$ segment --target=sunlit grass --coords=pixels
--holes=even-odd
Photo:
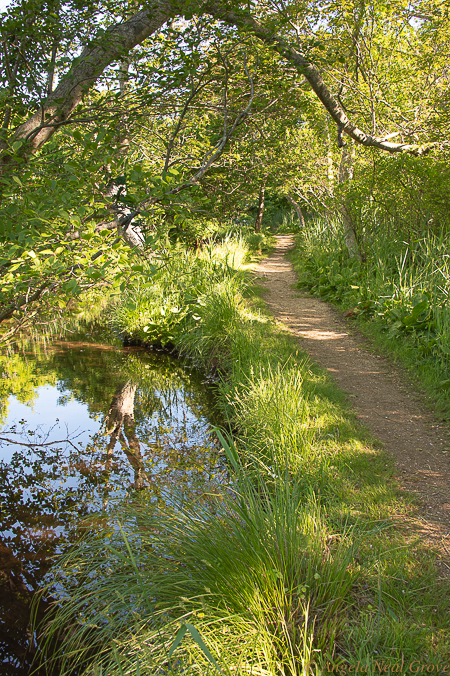
[[[383,236],[372,222],[367,230],[379,234],[370,236],[367,232],[362,243],[365,262],[349,259],[345,247],[341,225],[338,220],[317,219],[308,222],[308,227],[297,236],[296,248],[291,258],[299,277],[299,283],[324,299],[338,304],[345,310],[352,308],[361,328],[389,353],[409,369],[432,398],[438,409],[448,416],[450,411],[450,311],[449,307],[450,283],[450,258],[447,233],[435,234],[431,232],[410,242]]]
[[[230,465],[231,483],[220,496],[205,495],[193,505],[166,500],[164,506],[129,505],[119,516],[125,535],[116,527],[108,536],[88,537],[64,559],[52,593],[65,589],[44,631],[49,647],[56,636],[63,637],[63,648],[54,660],[57,674],[217,674],[209,653],[224,674],[299,675],[326,673],[327,661],[355,667],[358,661],[368,664],[375,674],[374,658],[391,660],[401,655],[408,659],[426,654],[439,660],[449,652],[444,626],[448,607],[447,584],[436,577],[433,554],[423,549],[411,533],[402,533],[394,517],[412,508],[392,479],[392,462],[357,424],[343,397],[328,375],[310,363],[291,336],[268,318],[244,276],[230,266],[214,264],[212,251],[205,256],[210,274],[199,281],[195,314],[183,324],[175,345],[179,350],[218,375],[217,402],[237,441],[223,441]],[[187,622],[199,632],[202,645],[188,631],[174,653],[170,654],[178,628]],[[167,281],[169,290],[175,287],[176,260]],[[181,269],[197,270],[188,256]],[[231,257],[222,251],[222,261]]]

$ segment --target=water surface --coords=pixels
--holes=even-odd
[[[78,537],[81,529],[89,528],[89,516],[94,513],[120,513],[121,506],[143,497],[147,502],[171,500],[170,496],[182,494],[190,499],[201,499],[202,495],[217,488],[223,479],[224,469],[209,423],[214,416],[211,389],[195,371],[166,354],[85,342],[59,342],[50,345],[40,344],[31,349],[0,357],[0,667],[1,674],[28,674],[31,657],[29,616],[32,593],[51,577],[51,567],[70,542]]]

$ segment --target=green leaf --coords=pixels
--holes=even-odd
[[[204,642],[199,632],[194,625],[186,622],[180,626],[168,654],[168,658],[170,659],[178,646],[179,646],[186,633],[189,632],[192,638],[202,651],[205,656],[208,660],[216,669],[220,674],[220,670],[216,661]]]
[[[413,325],[416,321],[415,317],[411,314],[412,315],[407,315],[404,317],[403,317],[401,321],[402,321],[403,325],[408,326],[409,326]]]
[[[63,286],[64,290],[70,293],[77,294],[81,292],[81,288],[79,287],[78,282],[75,278],[64,283]]]
[[[415,318],[419,317],[420,314],[428,308],[428,302],[427,300],[423,300],[416,305],[415,306],[412,311],[411,315]]]
[[[220,442],[229,461],[233,467],[236,472],[238,472],[240,467],[240,463],[238,454],[233,442],[231,438],[229,444],[221,432],[218,428],[215,428],[215,431]]]
[[[188,629],[187,624],[185,623],[180,626],[180,627],[176,635],[173,643],[169,652],[168,656],[169,660],[178,646],[181,642]]]

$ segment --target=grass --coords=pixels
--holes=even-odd
[[[379,673],[380,660],[395,672],[402,659],[407,666],[414,660],[431,665],[450,659],[447,619],[449,610],[448,581],[437,579],[434,554],[422,547],[419,537],[397,525],[397,516],[414,510],[407,496],[399,492],[392,478],[392,462],[356,422],[341,393],[325,373],[310,363],[293,339],[267,315],[256,289],[250,288],[242,271],[229,265],[213,268],[214,252],[204,261],[205,269],[222,271],[201,279],[201,293],[196,294],[198,313],[183,322],[176,348],[222,376],[217,389],[217,403],[234,432],[235,441],[222,437],[230,468],[230,481],[220,495],[205,495],[192,505],[167,499],[166,506],[133,502],[123,507],[116,523],[89,534],[60,562],[58,575],[49,591],[58,598],[42,632],[49,648],[59,641],[63,646],[49,664],[57,674],[203,674],[302,675],[354,671],[359,663],[370,674]],[[168,281],[173,290],[174,268]]]
[[[344,310],[351,309],[359,329],[372,339],[382,351],[407,369],[421,389],[425,391],[432,402],[434,409],[446,419],[450,419],[450,309],[448,301],[450,292],[450,262],[446,235],[430,235],[410,242],[365,237],[365,262],[349,259],[344,243],[340,222],[317,219],[309,222],[307,229],[297,236],[296,246],[291,258],[299,278],[299,285]]]
[[[67,615],[59,618],[67,626],[75,612],[78,618],[69,640],[65,639],[65,654],[60,673],[64,673],[64,661],[68,661],[71,669],[85,656],[83,647],[87,641],[97,653],[91,673],[103,662],[104,673],[118,673],[117,656],[123,670],[129,669],[137,655],[142,673],[158,673],[158,669],[180,674],[179,661],[183,663],[184,673],[202,674],[209,668],[204,652],[192,641],[182,646],[172,664],[167,656],[179,623],[188,621],[194,625],[213,656],[228,673],[280,673],[286,666],[290,673],[297,673],[298,664],[305,656],[303,650],[304,638],[319,646],[332,645],[342,630],[346,601],[352,582],[352,574],[347,568],[351,561],[352,548],[345,535],[337,542],[330,542],[326,526],[314,499],[300,507],[299,487],[286,481],[267,486],[256,462],[249,475],[239,470],[229,488],[220,498],[210,497],[206,504],[177,504],[170,510],[150,513],[148,509],[133,509],[121,530],[107,538],[90,539],[69,557],[71,572],[76,565],[77,578],[71,589],[64,576],[65,593],[70,595]],[[110,647],[120,640],[120,654],[113,654]],[[139,536],[134,535],[139,521]]]

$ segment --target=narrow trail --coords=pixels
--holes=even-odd
[[[405,519],[405,524],[425,542],[440,552],[439,571],[443,577],[450,577],[450,430],[435,419],[420,403],[420,396],[401,374],[384,358],[367,351],[362,337],[350,334],[348,322],[326,303],[292,288],[297,279],[291,264],[283,257],[294,244],[292,236],[278,236],[276,249],[272,255],[260,263],[256,271],[260,284],[266,289],[265,300],[276,318],[298,338],[301,346],[315,362],[330,372],[339,386],[349,397],[358,418],[383,445],[384,449],[392,455],[396,464],[396,477],[400,486],[418,497],[418,509],[413,519]]]

